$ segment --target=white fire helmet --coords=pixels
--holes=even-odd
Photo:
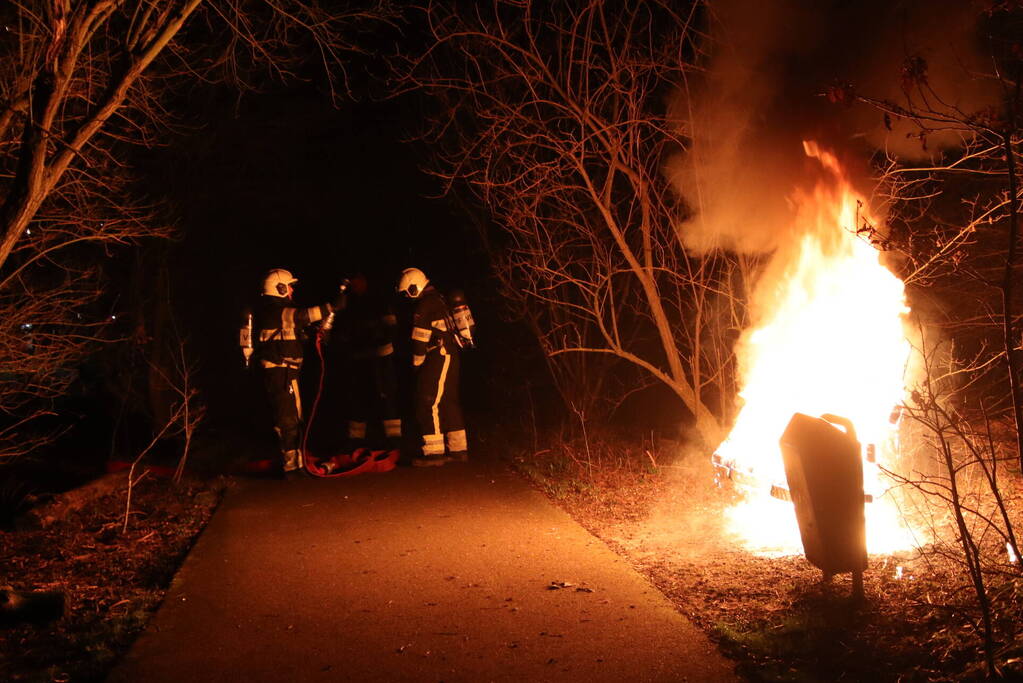
[[[398,293],[402,293],[411,298],[418,298],[426,287],[429,281],[423,272],[416,268],[407,268],[402,273],[397,289]]]
[[[263,285],[263,293],[270,296],[279,297],[287,297],[289,292],[289,286],[298,281],[288,270],[282,269],[272,269],[266,276]]]

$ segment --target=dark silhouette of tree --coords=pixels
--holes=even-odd
[[[996,677],[1006,645],[1019,639],[1014,605],[1005,599],[1018,582],[1020,549],[1005,482],[1019,482],[1014,464],[1023,464],[1023,395],[1020,388],[1020,210],[1021,78],[1023,74],[1023,52],[1019,38],[1023,20],[1017,3],[991,3],[979,26],[990,50],[989,72],[968,74],[973,81],[989,83],[995,96],[986,105],[967,104],[933,85],[925,58],[908,54],[901,72],[902,98],[880,99],[846,90],[847,100],[863,102],[881,111],[890,129],[895,121],[909,124],[925,161],[884,157],[880,186],[891,207],[887,229],[870,232],[869,237],[882,248],[901,255],[903,276],[921,301],[932,301],[930,317],[917,336],[924,378],[904,406],[926,458],[908,474],[892,474],[896,480],[927,497],[932,520],[944,508],[951,534],[935,529],[935,543],[927,550],[960,563],[973,600],[947,606],[967,622],[982,642],[987,676]]]

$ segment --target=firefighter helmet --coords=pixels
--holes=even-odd
[[[288,270],[282,269],[273,269],[266,275],[263,285],[263,293],[270,296],[279,297],[289,297],[289,286],[298,281]]]
[[[411,298],[418,298],[429,283],[428,279],[422,271],[416,268],[407,268],[402,273],[397,289],[398,293],[402,293]]]

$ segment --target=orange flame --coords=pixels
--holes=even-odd
[[[798,191],[791,197],[796,209],[798,238],[774,253],[754,294],[753,305],[757,322],[739,343],[742,406],[733,429],[717,453],[760,479],[785,486],[785,475],[778,440],[795,412],[816,416],[830,412],[851,419],[862,444],[876,444],[879,459],[892,457],[891,408],[903,401],[905,368],[911,350],[903,329],[907,309],[903,283],[880,263],[878,251],[855,234],[863,219],[874,224],[863,201],[854,191],[835,156],[805,141],[805,154],[817,160],[825,171],[813,191]],[[749,499],[730,511],[730,527],[750,549],[783,553],[800,553],[801,544],[792,505],[765,495]],[[887,507],[877,488],[876,466],[865,463],[865,487],[879,501],[867,506],[868,548],[871,552],[889,551],[912,543],[893,508]]]

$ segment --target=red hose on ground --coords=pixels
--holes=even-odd
[[[317,333],[315,345],[320,363],[320,370],[317,391],[303,435],[302,448],[304,466],[307,472],[313,476],[321,478],[338,478],[370,472],[387,472],[395,468],[399,454],[399,450],[385,451],[371,451],[367,449],[359,449],[350,454],[340,454],[323,460],[324,464],[330,463],[326,468],[314,462],[307,447],[309,434],[323,393],[325,370],[325,362],[322,345],[323,335],[321,330]]]

